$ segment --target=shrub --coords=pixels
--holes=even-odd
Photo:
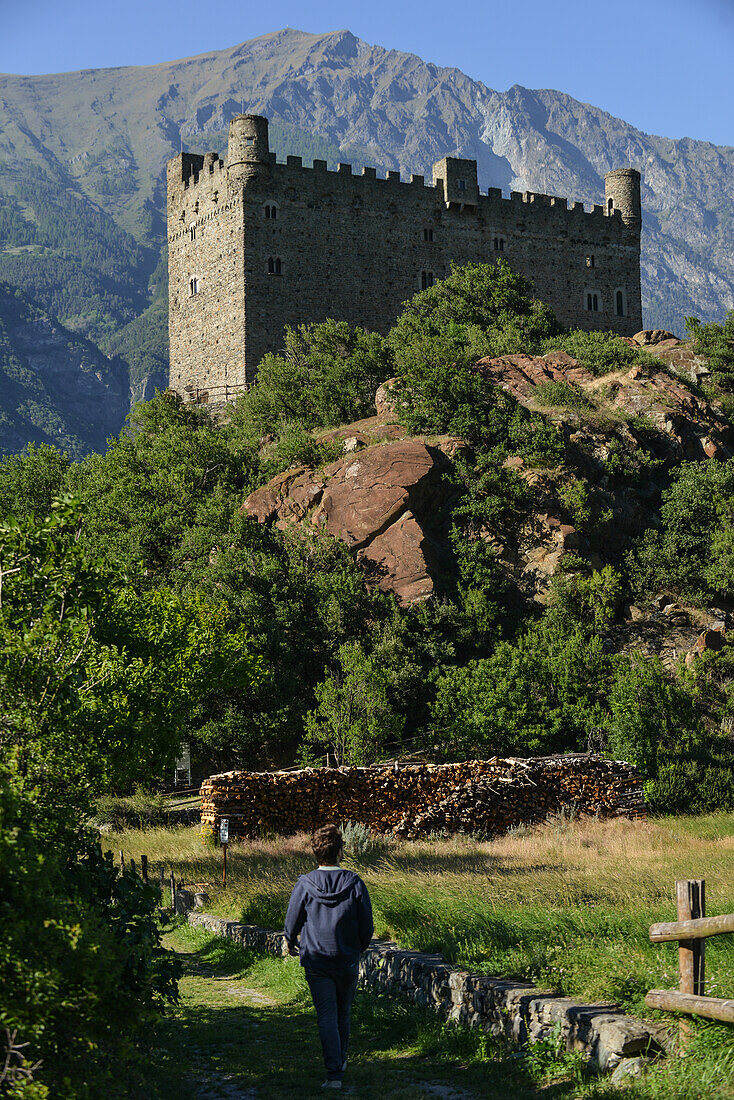
[[[379,836],[371,832],[368,826],[358,822],[347,821],[340,826],[344,844],[345,854],[352,859],[357,862],[384,849],[384,841]]]
[[[537,386],[534,392],[534,396],[538,404],[544,407],[561,407],[584,410],[592,409],[592,403],[579,387],[562,381],[554,380],[548,380]]]
[[[143,829],[167,824],[168,817],[165,798],[160,794],[149,792],[138,786],[133,795],[123,797],[110,795],[97,799],[93,819],[96,825],[107,825],[116,831],[129,828],[136,829]]]
[[[631,579],[636,592],[649,594],[661,589],[694,600],[704,599],[716,593],[728,597],[734,596],[734,459],[726,462],[685,463],[679,469],[671,486],[664,494],[660,512],[662,527],[648,531],[628,558]]]
[[[554,336],[545,341],[543,349],[546,353],[553,350],[562,350],[575,359],[597,376],[601,376],[613,371],[627,369],[634,365],[661,365],[659,361],[645,349],[632,347],[614,333],[602,331],[587,332],[580,330],[573,330],[560,336]]]
[[[235,425],[248,427],[261,435],[278,431],[281,423],[298,422],[303,428],[326,427],[363,418],[375,414],[374,397],[377,386],[392,374],[392,357],[389,347],[380,335],[343,322],[328,320],[321,323],[285,329],[283,355],[267,354],[260,363],[255,386],[239,399],[234,418]]]
[[[691,339],[693,352],[705,358],[717,381],[722,388],[731,391],[734,387],[734,309],[730,310],[722,324],[711,322],[703,324],[695,317],[687,317],[685,321],[687,331]]]
[[[306,717],[305,747],[308,752],[318,746],[331,751],[338,765],[347,764],[365,765],[375,761],[386,743],[397,738],[402,731],[403,721],[393,708],[388,695],[389,674],[357,643],[343,645],[338,653],[339,665],[327,671],[326,677],[315,689],[317,705]]]
[[[513,270],[506,261],[500,260],[494,265],[469,263],[462,266],[453,265],[449,276],[417,294],[407,302],[388,337],[397,357],[404,357],[407,350],[416,339],[437,337],[451,325],[459,326],[466,344],[470,343],[470,330],[475,329],[498,344],[494,354],[503,354],[512,351],[529,351],[540,346],[541,341],[559,333],[561,329],[550,307],[534,298],[531,283]]]
[[[97,1096],[122,1097],[128,1095],[126,1078],[138,1060],[135,1048],[165,1005],[176,999],[177,959],[161,948],[157,916],[160,897],[156,887],[144,885],[140,877],[118,871],[91,836],[55,813],[53,805],[40,807],[17,773],[4,768],[0,773],[0,984],[0,1025],[29,1044],[23,1054],[31,1064],[41,1061],[32,1081],[16,1094],[27,1098],[43,1096],[42,1087],[66,1100],[93,1100]]]

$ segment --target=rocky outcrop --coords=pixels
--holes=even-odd
[[[622,414],[629,420],[614,425],[614,431],[627,437],[633,447],[639,445],[650,426],[658,435],[661,448],[671,460],[730,457],[734,449],[734,441],[730,427],[713,405],[663,368],[638,365],[598,377],[563,351],[556,351],[541,357],[513,355],[479,361],[478,368],[486,378],[513,395],[521,404],[534,409],[543,406],[542,393],[537,393],[537,387],[547,382],[561,382],[575,388],[583,401],[603,412]],[[571,410],[565,421],[579,420],[579,415]],[[671,356],[679,349],[673,346],[663,352]],[[644,418],[642,424],[635,425],[634,418]]]
[[[443,476],[450,463],[440,447],[430,447],[416,439],[400,439],[367,446],[368,436],[348,430],[344,441],[363,440],[363,449],[357,449],[321,470],[302,467],[286,471],[246,498],[244,510],[260,522],[274,522],[280,529],[293,522],[307,521],[339,538],[360,555],[369,579],[385,591],[393,592],[403,605],[430,597],[438,567],[431,531],[446,502],[449,490]]]

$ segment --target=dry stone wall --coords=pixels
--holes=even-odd
[[[282,165],[269,150],[267,118],[240,115],[231,122],[226,165],[216,154],[181,154],[168,164],[169,323],[172,388],[195,399],[222,399],[227,387],[251,381],[264,353],[280,349],[284,327],[333,317],[386,333],[408,298],[450,272],[451,263],[492,262],[501,257],[531,281],[538,297],[550,303],[565,326],[612,330],[629,337],[642,328],[640,281],[640,178],[629,168],[607,174],[605,202],[587,211],[582,203],[535,193],[478,192],[476,161],[447,157],[435,165],[431,183],[414,174],[409,183],[392,171],[383,180],[368,166],[357,176],[348,163],[330,173],[324,160],[307,167],[293,155]]]
[[[439,765],[423,764],[309,769],[287,772],[255,772],[235,771],[209,777],[202,785],[202,826],[217,830],[222,817],[228,818],[231,837],[254,837],[271,832],[286,834],[312,830],[326,822],[359,821],[379,833],[414,838],[436,832],[499,834],[513,826],[541,821],[560,812],[641,818],[646,814],[641,776],[632,765],[591,755],[567,755],[556,757],[523,759],[507,758]]]
[[[403,997],[421,1007],[434,1011],[451,1022],[481,1029],[495,1037],[520,1045],[550,1037],[559,1030],[566,1048],[587,1054],[592,1067],[604,1071],[619,1071],[632,1062],[657,1056],[663,1049],[660,1031],[652,1025],[626,1015],[613,1003],[588,1004],[541,991],[529,983],[470,973],[447,963],[441,956],[403,950],[396,943],[374,941],[361,957],[360,976],[362,984],[374,992]],[[211,915],[191,912],[188,916],[189,923],[235,942],[254,951],[279,956],[286,954],[283,933],[225,920]]]

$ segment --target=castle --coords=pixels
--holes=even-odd
[[[167,163],[169,275],[170,387],[192,401],[227,401],[252,382],[263,354],[281,348],[284,327],[332,317],[386,333],[406,300],[448,274],[451,263],[492,262],[500,256],[533,283],[536,296],[550,304],[565,327],[607,329],[630,336],[642,328],[640,277],[641,175],[634,169],[618,169],[605,175],[605,203],[587,211],[582,203],[540,194],[512,192],[507,199],[497,187],[480,194],[476,161],[447,156],[434,165],[432,184],[415,174],[405,183],[395,171],[383,179],[366,166],[357,177],[348,163],[328,172],[326,161],[315,160],[311,169],[293,155],[282,165],[269,150],[267,118],[243,114],[231,120],[226,164],[216,153],[178,155]]]

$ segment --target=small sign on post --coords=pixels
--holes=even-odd
[[[228,818],[222,818],[220,821],[220,841],[223,851],[223,876],[222,881],[223,889],[226,885],[227,853],[229,834],[229,825]]]

